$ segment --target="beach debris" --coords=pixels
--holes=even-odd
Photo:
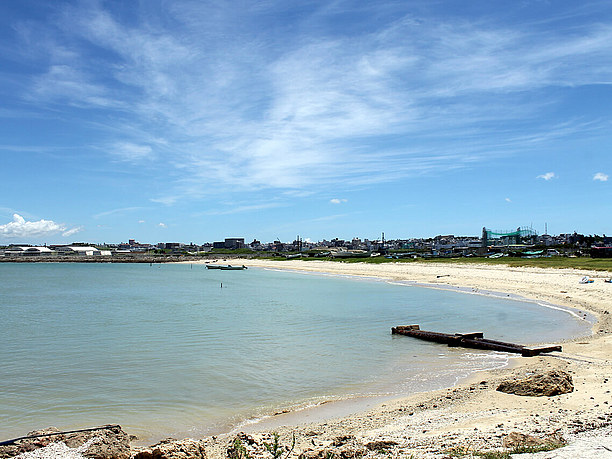
[[[130,459],[130,450],[129,437],[118,424],[93,428],[62,432],[55,427],[30,432],[24,437],[4,442],[0,446],[0,459],[10,458],[46,447],[56,443],[63,444],[70,449],[77,450],[74,454],[81,454],[86,457],[100,459]],[[62,448],[61,445],[52,448]]]
[[[584,284],[593,283],[594,281],[594,279],[592,279],[588,276],[584,276],[579,282],[580,284]]]
[[[535,356],[544,353],[555,351],[562,352],[562,347],[557,345],[553,346],[539,347],[530,347],[518,344],[486,339],[482,332],[466,333],[458,333],[452,334],[420,330],[420,325],[410,325],[406,326],[398,326],[391,329],[392,334],[398,334],[410,336],[428,341],[445,344],[451,347],[464,347],[468,348],[492,350],[503,352],[518,353],[525,357]]]
[[[206,459],[206,454],[204,444],[204,440],[187,439],[179,440],[168,438],[154,445],[148,447],[137,452],[132,459]]]
[[[561,370],[552,370],[542,373],[537,373],[519,380],[510,380],[504,381],[497,387],[497,391],[522,396],[554,396],[573,392],[574,387],[571,375]]]

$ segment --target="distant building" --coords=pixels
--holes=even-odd
[[[110,251],[102,251],[95,247],[83,245],[73,245],[71,246],[54,246],[57,253],[61,255],[70,256],[107,256],[111,254]]]
[[[223,241],[213,242],[213,249],[240,249],[245,248],[244,238],[227,238]]]
[[[225,242],[225,248],[230,249],[241,249],[245,247],[244,238],[226,238],[224,242]]]
[[[55,255],[56,252],[47,247],[25,246],[9,246],[5,251],[5,256],[32,256]]]

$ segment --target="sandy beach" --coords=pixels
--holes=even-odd
[[[340,275],[363,276],[414,282],[434,288],[456,289],[461,292],[487,295],[491,292],[498,292],[539,302],[573,308],[575,314],[594,322],[592,335],[562,342],[563,352],[531,357],[518,357],[511,360],[512,364],[502,369],[477,373],[455,387],[385,402],[350,415],[312,421],[306,413],[285,413],[251,426],[243,440],[255,455],[264,441],[270,441],[270,432],[277,432],[283,444],[290,445],[295,434],[294,456],[319,457],[327,451],[346,457],[375,456],[381,452],[394,457],[440,458],[445,457],[467,457],[489,450],[502,450],[510,433],[515,432],[539,438],[563,438],[569,445],[560,449],[519,457],[612,457],[610,435],[612,423],[612,321],[610,317],[612,285],[602,280],[612,276],[610,272],[591,272],[567,269],[513,268],[489,265],[424,263],[396,263],[378,264],[299,261],[231,260],[231,264],[274,269],[288,269]],[[503,393],[496,390],[501,381],[517,379],[551,369],[563,370],[571,375],[575,389],[570,393],[548,397],[528,397]],[[206,440],[206,451],[210,458],[226,457],[227,447],[235,436],[235,432]],[[587,285],[578,283],[586,274],[596,281]]]

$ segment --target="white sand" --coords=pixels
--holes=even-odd
[[[389,440],[398,443],[392,449],[392,455],[415,455],[419,457],[444,457],[454,448],[466,448],[471,451],[502,448],[502,437],[513,431],[542,437],[557,432],[584,451],[604,459],[609,452],[599,439],[605,437],[587,434],[612,425],[612,300],[612,284],[602,282],[604,278],[610,278],[612,274],[568,269],[512,268],[505,266],[433,263],[397,263],[375,264],[293,260],[289,261],[231,260],[232,264],[337,274],[375,277],[394,280],[410,281],[447,288],[468,289],[473,292],[494,291],[578,309],[592,314],[597,320],[591,336],[563,343],[563,352],[531,358],[516,358],[514,367],[475,374],[471,380],[454,388],[417,395],[383,404],[367,411],[345,417],[301,425],[300,420],[287,414],[288,427],[274,427],[286,441],[294,432],[297,439],[296,453],[329,446],[334,438],[341,435],[352,435],[361,445],[376,440]],[[553,397],[520,397],[495,391],[499,381],[515,377],[522,377],[531,372],[551,368],[563,369],[573,376],[575,392]],[[228,436],[210,441],[209,457],[222,457]],[[580,284],[579,280],[586,274],[596,279],[593,284]]]

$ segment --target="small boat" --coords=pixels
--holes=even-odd
[[[243,265],[239,266],[227,265],[212,265],[208,264],[210,265],[206,265],[207,269],[231,270],[242,270],[247,269],[247,267]]]
[[[579,282],[581,284],[585,284],[592,283],[595,281],[588,276],[584,276]]]

